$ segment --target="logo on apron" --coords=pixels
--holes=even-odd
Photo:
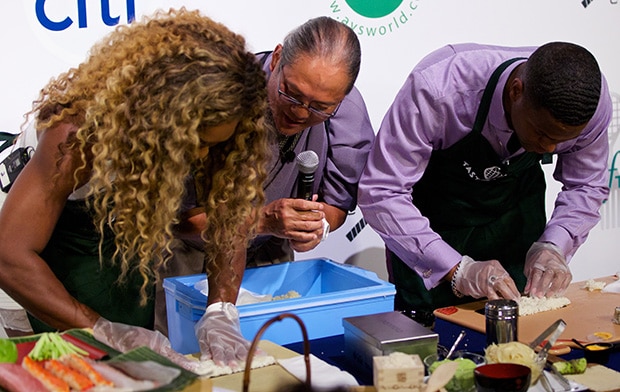
[[[470,178],[480,181],[490,181],[507,176],[507,174],[503,173],[501,167],[497,166],[488,167],[483,170],[483,177],[478,176],[478,175],[467,161],[463,161],[463,166]]]

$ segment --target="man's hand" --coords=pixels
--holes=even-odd
[[[317,246],[322,241],[324,228],[323,221],[325,215],[323,211],[324,205],[316,201],[311,201],[300,199],[279,199],[270,203],[263,208],[259,225],[259,234],[269,234],[282,238],[290,240],[291,246],[295,251],[302,252],[310,250]],[[316,200],[316,196],[312,200]]]
[[[459,266],[455,273],[455,287],[461,294],[479,298],[497,299],[502,298],[515,300],[519,299],[520,294],[513,280],[508,273],[497,260],[481,261],[475,261],[467,256],[463,256]]]
[[[525,293],[529,293],[532,297],[548,297],[561,294],[566,290],[572,279],[572,275],[564,257],[559,248],[550,243],[535,242],[527,252],[524,273],[527,278],[527,283],[525,289]]]

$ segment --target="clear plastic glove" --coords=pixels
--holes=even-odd
[[[234,304],[226,302],[218,302],[208,306],[205,313],[195,326],[195,333],[200,346],[201,356],[201,360],[207,360],[212,359],[217,365],[235,368],[239,367],[239,361],[245,361],[250,347],[251,343],[244,338],[240,330],[240,323],[238,311]]]
[[[527,278],[527,283],[525,289],[525,293],[533,297],[550,297],[556,295],[562,295],[572,280],[572,274],[560,249],[552,243],[538,242],[534,242],[526,255],[524,273]]]
[[[197,369],[198,362],[190,359],[172,349],[170,342],[161,332],[121,323],[112,322],[100,316],[93,328],[93,336],[99,341],[121,352],[125,352],[140,347],[145,346],[165,357],[180,366],[188,370],[193,371]]]
[[[463,256],[454,278],[455,283],[455,287],[460,293],[476,298],[481,298],[496,299],[503,298],[516,300],[520,298],[520,294],[513,280],[508,273],[497,260],[483,261],[475,261],[468,256]]]

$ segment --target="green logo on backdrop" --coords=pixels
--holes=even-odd
[[[418,7],[418,3],[422,0],[410,0],[406,1],[400,0],[325,0],[329,1],[330,15],[335,19],[350,27],[354,32],[360,36],[375,37],[383,37],[396,32],[411,21]]]
[[[388,15],[398,8],[402,1],[403,0],[345,0],[348,5],[357,13],[368,18],[379,18]]]

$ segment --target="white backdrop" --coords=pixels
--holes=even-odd
[[[620,185],[614,157],[620,149],[620,143],[615,139],[618,129],[618,100],[620,89],[620,55],[618,51],[620,32],[620,5],[617,0],[305,0],[231,0],[225,1],[193,0],[36,0],[34,1],[0,1],[0,14],[4,16],[0,29],[0,51],[3,55],[0,67],[0,130],[18,132],[25,113],[41,87],[52,77],[83,60],[90,46],[117,23],[127,23],[132,14],[138,17],[159,8],[181,7],[196,8],[245,36],[253,51],[272,50],[288,31],[312,17],[323,15],[330,16],[352,27],[358,34],[362,44],[362,67],[357,86],[365,97],[373,125],[378,129],[384,113],[412,67],[427,53],[447,43],[474,42],[502,45],[537,45],[554,40],[571,41],[589,48],[597,58],[613,92],[615,113],[610,135],[612,168],[610,172],[611,197],[602,209],[603,220],[592,232],[586,244],[578,251],[571,264],[575,279],[582,280],[611,274],[620,270],[620,263],[616,254],[620,252],[618,212]],[[297,258],[325,257],[371,269],[385,278],[383,241],[368,227],[355,227],[362,217],[357,210],[339,230],[331,234],[328,240],[311,252],[298,254]],[[549,213],[559,187],[550,177],[551,168],[546,168],[549,181],[548,208]],[[34,138],[31,131],[26,138]]]

